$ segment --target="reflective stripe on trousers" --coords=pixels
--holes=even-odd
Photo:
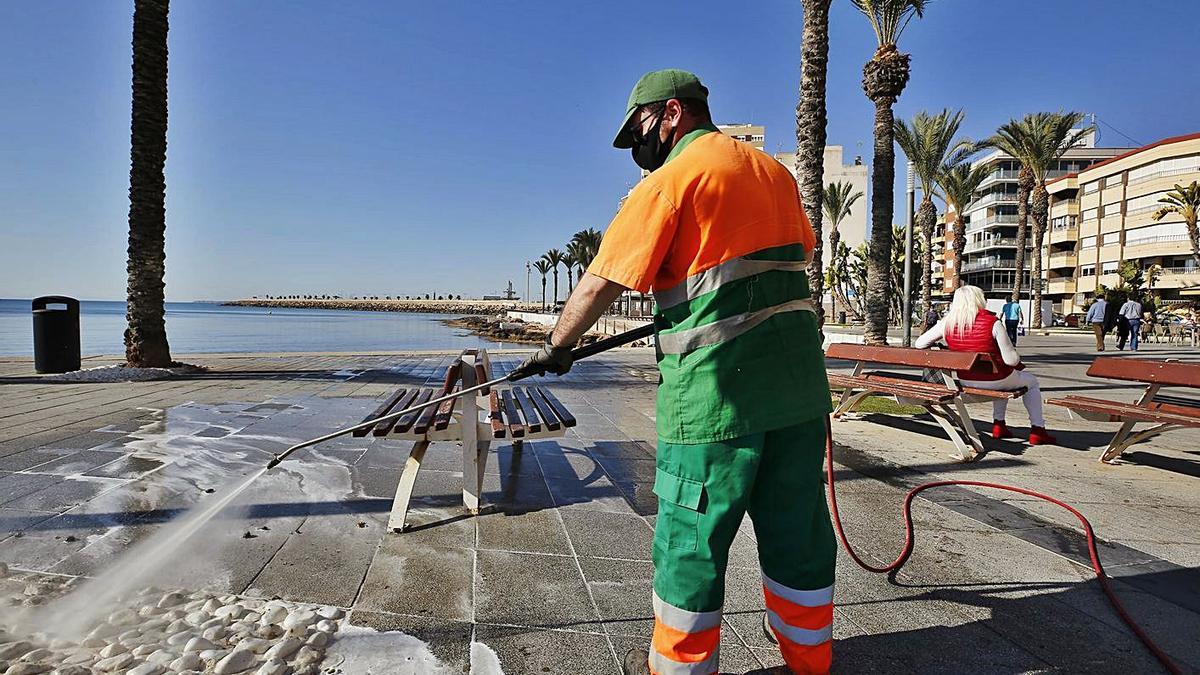
[[[747,332],[776,314],[793,311],[801,311],[816,312],[814,305],[808,298],[790,301],[758,310],[728,317],[692,328],[670,332],[658,332],[657,337],[658,348],[664,354],[683,354],[699,348],[727,341]]]
[[[825,673],[829,671],[832,657],[833,586],[812,590],[792,589],[773,580],[764,573],[763,582],[768,622],[777,638],[781,652],[790,669],[795,673]]]
[[[664,601],[655,593],[653,597],[655,620],[653,640],[650,656],[650,669],[657,675],[706,675],[717,672],[719,661],[719,633],[722,614],[720,610],[704,612],[693,612],[672,606]]]

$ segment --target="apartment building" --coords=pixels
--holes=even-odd
[[[824,183],[849,182],[854,191],[862,192],[863,196],[853,205],[849,214],[838,226],[840,241],[852,250],[866,241],[867,225],[867,215],[870,205],[867,195],[869,178],[867,166],[863,163],[861,157],[857,157],[849,164],[844,163],[844,147],[837,145],[828,145],[824,147],[823,162]],[[796,175],[796,156],[794,152],[780,152],[773,156]],[[829,222],[825,222],[823,228],[823,264],[829,265],[831,253],[828,243]]]
[[[720,131],[738,140],[749,144],[759,150],[765,150],[765,127],[761,125],[747,124],[719,124],[717,126]]]
[[[1017,274],[1015,262],[1016,252],[1018,193],[1017,178],[1020,166],[1017,160],[1000,151],[993,151],[974,161],[975,165],[986,165],[994,169],[976,193],[976,198],[961,214],[966,220],[966,241],[961,269],[965,283],[980,287],[989,298],[1001,298],[1011,293]],[[1093,165],[1129,152],[1130,148],[1095,148],[1095,134],[1089,134],[1076,146],[1068,149],[1047,175],[1051,179],[1079,172]],[[1023,288],[1029,289],[1029,262],[1031,258],[1026,255],[1026,268],[1023,272]],[[1027,253],[1032,252],[1032,241],[1026,241]],[[947,251],[953,247],[947,242]]]
[[[1080,311],[1099,284],[1112,288],[1121,282],[1117,272],[1123,261],[1132,261],[1147,269],[1156,264],[1162,271],[1153,286],[1153,292],[1167,302],[1200,298],[1200,273],[1191,254],[1191,246],[1183,219],[1174,213],[1155,223],[1151,217],[1161,205],[1158,200],[1177,185],[1200,181],[1200,133],[1162,140],[1118,155],[1047,183],[1051,198],[1046,248],[1042,253],[1046,278],[1045,297],[1053,302],[1056,310],[1068,313]]]

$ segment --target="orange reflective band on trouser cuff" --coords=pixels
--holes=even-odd
[[[658,651],[657,644],[652,648],[649,658],[649,666],[653,675],[712,675],[718,671],[719,659],[719,639],[713,647],[711,653],[701,660],[684,662],[678,661]],[[658,635],[658,625],[654,631],[656,642]]]
[[[792,603],[774,595],[764,587],[766,608],[789,626],[815,631],[823,629],[831,625],[833,618],[833,604],[828,604],[815,607],[809,607]]]
[[[787,665],[792,672],[798,675],[817,674],[824,674],[830,671],[832,659],[832,639],[819,645],[813,646],[803,646],[790,643],[776,631],[776,635],[780,638],[779,643],[780,651]]]

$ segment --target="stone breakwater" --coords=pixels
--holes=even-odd
[[[124,602],[84,636],[59,636],[41,631],[30,634],[22,631],[21,616],[13,606],[28,608],[56,598],[72,584],[61,577],[39,577],[29,574],[26,579],[8,578],[6,586],[26,586],[4,601],[7,616],[0,615],[0,672],[9,675],[85,675],[93,673],[124,673],[128,675],[164,675],[168,673],[274,675],[320,675],[326,649],[346,619],[343,609],[226,594],[146,588]]]
[[[467,316],[454,319],[441,320],[445,325],[469,330],[475,334],[497,342],[508,342],[538,344],[543,343],[550,327],[537,323],[523,321],[519,319],[483,316]],[[580,344],[586,345],[608,336],[598,332],[589,332],[580,340]],[[639,339],[626,346],[645,346],[650,343]]]
[[[508,310],[536,311],[540,305],[516,301],[496,300],[386,300],[352,299],[320,300],[307,299],[242,299],[222,303],[227,306],[278,308],[317,309],[398,312],[479,315],[496,315]]]

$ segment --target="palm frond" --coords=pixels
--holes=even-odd
[[[917,112],[910,123],[898,118],[894,124],[894,135],[896,141],[911,163],[925,196],[932,196],[936,193],[937,177],[945,164],[958,164],[971,154],[974,144],[966,140],[953,141],[963,123],[964,115],[962,110],[951,112],[948,108],[935,115],[931,115],[925,111]]]
[[[874,31],[880,48],[897,44],[900,37],[913,17],[921,18],[930,0],[851,0],[852,4],[868,19]]]
[[[982,141],[981,146],[998,149],[1012,156],[1031,171],[1039,185],[1044,183],[1051,168],[1066,151],[1095,129],[1091,126],[1081,127],[1084,117],[1082,112],[1038,112],[1028,114],[1020,120],[1011,120],[1000,127],[994,135]]]
[[[849,215],[854,204],[865,195],[862,191],[855,191],[853,184],[847,181],[830,182],[823,191],[823,212],[830,222],[830,229],[835,231],[841,221]]]

